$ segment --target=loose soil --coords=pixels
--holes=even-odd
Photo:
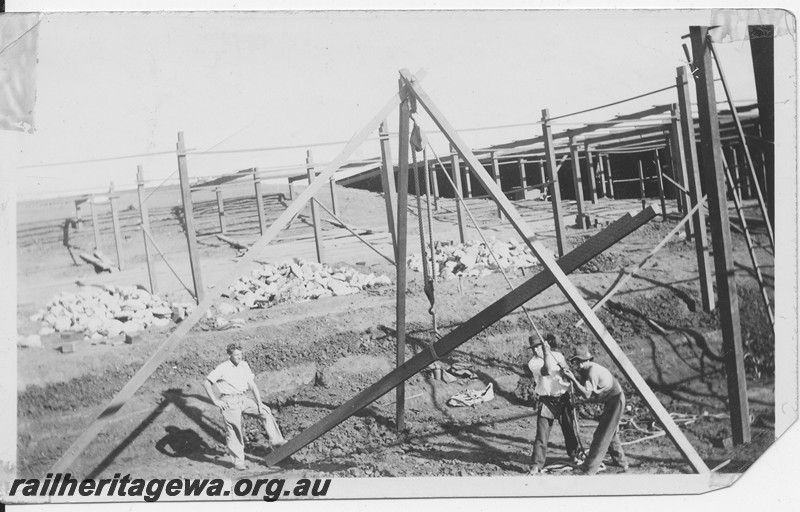
[[[227,343],[241,342],[245,357],[260,379],[279,372],[306,374],[292,385],[261,390],[287,437],[294,437],[385,374],[395,361],[395,290],[393,286],[343,296],[238,313],[246,322],[243,328],[220,331],[193,330],[70,468],[74,476],[109,476],[118,473],[147,477],[237,477],[225,453],[222,417],[203,392],[202,378],[224,358]],[[348,477],[520,475],[528,471],[537,415],[526,365],[531,354],[526,341],[531,329],[524,313],[514,312],[442,358],[444,363],[460,362],[469,365],[479,378],[446,383],[423,371],[406,381],[406,427],[398,432],[395,425],[395,394],[391,391],[275,468],[264,467],[263,458],[271,450],[256,420],[245,419],[247,453],[252,473]],[[661,331],[693,330],[703,332],[719,329],[718,312],[703,312],[697,282],[694,244],[678,236],[655,257],[655,264],[643,271],[599,311],[599,317],[668,410],[694,421],[680,427],[710,468],[730,459],[723,472],[743,472],[774,440],[774,337],[763,308],[742,236],[733,232],[741,326],[747,364],[752,443],[731,447],[725,375],[720,346],[706,346],[689,337],[673,343]],[[74,354],[61,354],[57,337],[45,337],[42,348],[18,349],[18,476],[40,478],[172,331],[148,330],[137,345],[83,345]],[[130,269],[116,274],[98,274],[71,261],[61,238],[38,239],[26,230],[52,225],[30,204],[19,211],[21,241],[20,246],[18,329],[21,334],[35,333],[39,326],[28,320],[52,294],[79,287],[74,282],[146,284],[140,238],[131,223],[126,251]],[[540,330],[560,334],[564,353],[578,343],[587,343],[600,361],[619,375],[629,399],[621,433],[634,473],[688,473],[692,470],[666,436],[642,440],[655,419],[587,330],[574,324],[580,319],[556,287],[552,287],[526,304]],[[598,299],[625,268],[637,264],[677,223],[658,217],[574,273],[571,280],[590,303]],[[441,334],[452,330],[509,291],[500,274],[480,278],[456,278],[436,283],[436,315]],[[384,228],[383,198],[374,193],[338,188],[342,220],[374,234],[376,248],[390,255],[390,239]],[[326,225],[325,236],[333,261],[395,278],[392,265],[335,226]],[[407,294],[407,356],[422,350],[434,339],[421,276],[410,272]],[[194,207],[208,233],[201,237],[205,276],[219,277],[234,267],[235,250],[213,239],[216,209]],[[488,201],[473,199],[468,204],[487,236],[506,239],[516,236]],[[549,247],[555,247],[549,203],[527,200],[516,205]],[[470,408],[450,408],[444,402],[464,389],[479,389],[492,382],[496,399]],[[433,227],[437,240],[458,240],[453,201],[441,200]],[[602,227],[638,202],[602,200],[589,211]],[[259,227],[250,217],[256,209],[238,198],[238,237],[255,241]],[[153,222],[153,232],[179,251],[179,222],[168,221],[170,206],[165,204],[163,223]],[[578,407],[583,444],[588,446],[600,409],[584,402]],[[276,245],[263,261],[314,250],[308,241],[292,239]],[[552,434],[549,462],[565,461],[563,439],[557,427]],[[90,247],[91,228],[72,236],[73,250]],[[569,228],[569,243],[574,248],[600,227],[585,231]],[[186,300],[176,283],[164,285],[163,297]],[[416,220],[410,217],[409,250],[418,250]],[[509,275],[515,287],[533,275],[530,269]],[[771,254],[759,249],[760,263],[772,265]],[[284,207],[275,200],[269,210],[274,219]],[[467,238],[478,238],[472,228]],[[574,204],[567,218],[574,219]]]

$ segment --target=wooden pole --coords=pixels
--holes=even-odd
[[[433,204],[434,210],[438,211],[438,200],[439,194],[438,179],[438,175],[436,172],[436,164],[434,163],[429,165],[430,173],[430,179],[432,187],[433,200]]]
[[[774,26],[770,25],[749,25],[750,45],[753,64],[762,141],[758,144],[763,149],[766,184],[765,196],[770,223],[774,227],[775,191],[776,185],[774,171],[775,166],[774,151],[775,130],[774,129]]]
[[[741,199],[741,188],[740,165],[738,156],[738,145],[732,144],[728,146],[731,159],[730,171],[732,176],[732,183],[733,189],[736,195]]]
[[[498,188],[498,189],[502,190],[501,176],[500,175],[499,161],[497,157],[496,152],[493,151],[491,154],[492,164],[492,173]],[[499,204],[497,204],[497,212],[498,218],[502,219],[502,210]]]
[[[708,193],[715,267],[721,326],[723,334],[729,405],[733,440],[738,446],[751,440],[744,359],[742,344],[737,291],[733,261],[725,184],[725,176],[722,160],[712,58],[707,39],[708,28],[704,26],[691,26],[690,30],[695,68],[699,71],[697,85],[702,157],[706,170],[704,174],[706,189]]]
[[[646,208],[645,185],[644,179],[643,168],[643,163],[641,158],[639,158],[637,164],[638,162],[638,175],[639,193],[643,210]]]
[[[591,202],[593,205],[597,204],[598,198],[596,183],[596,178],[594,164],[589,142],[585,140],[584,145],[584,152],[589,182]]]
[[[198,246],[197,246],[195,226],[193,212],[193,205],[191,195],[184,137],[183,132],[178,132],[177,152],[178,168],[179,172],[181,193],[190,263],[191,272],[192,276],[196,299],[198,304],[203,301],[204,295],[204,290],[201,273]]]
[[[216,188],[215,190],[218,212],[220,231],[221,235],[226,233],[226,223],[224,205],[224,201],[222,195],[222,188]]]
[[[586,221],[586,216],[584,212],[584,199],[579,155],[577,146],[571,138],[570,143],[570,150],[572,169],[574,191],[577,209],[576,224],[579,229],[585,229],[589,227]]]
[[[684,189],[689,190],[688,182],[689,180],[685,164],[686,158],[683,144],[683,140],[680,134],[679,116],[677,104],[672,104],[671,109],[670,139],[671,159],[673,174],[678,182]],[[689,211],[691,202],[688,193],[680,190],[678,192],[680,211],[684,216]],[[688,221],[685,225],[686,235],[686,240],[690,240],[693,235],[693,223]]]
[[[397,274],[396,295],[396,330],[397,334],[396,355],[396,367],[401,368],[405,363],[406,324],[407,246],[408,185],[409,149],[410,101],[408,98],[401,102],[400,108],[398,154],[399,161],[397,214],[398,228]],[[402,431],[405,426],[405,387],[403,383],[396,387],[396,431]],[[403,89],[402,80],[399,85],[401,92]]]
[[[429,164],[427,157],[427,145],[424,145],[422,152],[424,169],[425,186],[425,190],[426,198],[429,202],[431,198],[431,172]]]
[[[116,199],[119,197],[115,194],[113,181],[111,181],[109,189],[109,198],[113,230],[114,234],[117,259],[117,265],[119,270],[122,271],[125,267],[122,243],[123,242],[121,232]]]
[[[464,170],[464,178],[463,180],[465,195],[462,197],[467,198],[472,198],[472,186],[470,174],[468,165]]]
[[[332,210],[334,214],[338,215],[338,200],[336,191],[335,186],[335,173],[329,182]]]
[[[563,256],[567,251],[566,228],[564,224],[562,213],[561,197],[552,136],[552,131],[548,122],[549,114],[549,109],[542,109],[542,126],[545,150],[545,167],[548,181],[551,182],[549,189],[553,211],[557,245],[559,257]]]
[[[494,199],[500,203],[509,221],[543,267],[555,277],[557,285],[566,298],[576,311],[584,320],[592,333],[603,346],[613,361],[642,397],[650,410],[657,418],[669,436],[696,472],[701,473],[708,473],[709,469],[666,411],[633,364],[583,298],[578,290],[566,276],[546,247],[537,239],[536,235],[507,198],[497,189],[495,184],[482,165],[417,82],[403,69],[401,75],[410,92],[426,110],[434,122],[474,172],[475,176]]]
[[[692,113],[690,92],[686,68],[682,66],[677,68],[676,82],[678,95],[680,116],[680,125],[685,155],[685,163],[687,171],[691,205],[693,207],[698,204],[702,196],[701,178],[697,155],[694,124],[694,119]],[[700,292],[703,310],[709,312],[715,308],[715,301],[713,290],[709,247],[704,210],[699,208],[693,218],[693,229],[698,267]]]
[[[518,170],[520,182],[520,186],[522,191],[522,198],[526,197],[525,196],[527,185],[527,180],[525,170],[524,162],[522,158],[517,159],[518,166]]]
[[[144,247],[149,279],[150,289],[151,294],[157,294],[157,280],[154,256],[150,251],[149,244],[146,233],[149,229],[149,219],[148,210],[144,193],[144,184],[143,169],[141,165],[137,165],[137,191],[142,227]]]
[[[453,180],[456,187],[455,195],[463,197],[463,191],[461,181],[461,175],[459,157],[454,148],[451,145],[451,156]],[[455,200],[456,203],[457,219],[459,231],[459,237],[460,243],[465,244],[465,235],[463,217],[463,207],[461,202],[456,199]]]
[[[89,199],[94,239],[95,250],[101,250],[100,237],[100,231],[98,217],[95,204],[95,197],[93,194]]]
[[[663,172],[661,164],[660,155],[658,149],[654,149],[654,156],[657,172],[657,180],[662,216],[663,219],[666,220],[666,206],[664,190],[663,179]]]
[[[604,158],[603,154],[598,153],[598,171],[600,176],[601,186],[602,193],[604,198],[608,198],[609,196],[608,186],[606,176],[606,172],[604,164]]]
[[[387,223],[392,240],[395,256],[395,261],[399,261],[397,257],[397,198],[395,186],[394,169],[392,162],[387,120],[380,123],[379,132],[382,159],[381,174],[381,180],[384,199],[386,207]]]
[[[261,190],[261,182],[258,169],[253,167],[252,172],[254,184],[254,190],[255,200],[259,225],[259,232],[262,236],[266,230],[266,222],[262,191]]]
[[[605,154],[606,165],[606,169],[608,176],[609,196],[613,199],[615,196],[614,188],[613,184],[614,184],[612,172],[612,167],[610,161],[610,155]]]
[[[313,197],[310,203],[314,235],[317,260],[321,264],[324,260],[324,249],[323,236],[321,230],[321,220],[316,201]],[[309,187],[315,179],[315,175],[312,151],[309,149],[306,154],[306,164],[307,176]]]

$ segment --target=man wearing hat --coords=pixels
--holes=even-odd
[[[571,384],[561,374],[560,367],[566,367],[566,361],[562,354],[551,349],[558,348],[558,336],[549,333],[542,342],[530,335],[529,341],[535,353],[528,366],[536,381],[535,393],[538,403],[537,431],[533,445],[532,464],[529,475],[541,475],[546,461],[549,437],[554,420],[558,419],[565,440],[566,450],[573,463],[578,464],[583,461],[583,455],[576,433],[574,419],[574,411],[570,396]]]
[[[599,471],[604,457],[607,451],[611,455],[613,463],[621,467],[626,472],[629,467],[617,433],[620,420],[625,407],[625,397],[621,386],[609,370],[593,361],[593,356],[586,346],[578,346],[570,359],[570,363],[579,368],[580,379],[576,378],[575,374],[567,368],[562,369],[562,373],[572,384],[575,390],[586,398],[603,403],[603,410],[586,459],[580,468],[586,475],[594,475]]]

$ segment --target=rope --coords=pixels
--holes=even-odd
[[[454,183],[448,174],[444,171],[444,175],[450,183],[454,190],[456,200],[459,201],[475,227],[484,244],[495,261],[510,289],[514,288],[510,280],[504,270],[499,260],[486,239],[480,227],[462,198],[460,192],[456,187]],[[522,308],[525,313],[530,324],[535,331],[540,341],[544,343],[543,336],[534,322],[527,308],[522,304]],[[428,144],[436,159],[443,170],[444,166],[441,161],[432,145]]]
[[[422,149],[421,140],[421,131],[413,116],[409,116],[413,123],[412,134],[409,139],[414,168],[415,197],[416,197],[419,238],[423,265],[424,289],[425,294],[429,301],[430,305],[428,312],[432,318],[432,327],[437,336],[439,336],[434,308],[435,299],[434,288],[434,280],[428,270],[428,260],[426,247],[424,226],[422,216],[422,207],[420,195],[420,184],[418,168],[417,153],[418,149]],[[428,343],[428,348],[435,360],[441,359],[436,352],[433,343]],[[431,272],[433,269],[433,251],[431,254]],[[432,230],[429,228],[431,236],[431,245],[433,245]],[[419,148],[414,144],[419,141]],[[428,213],[430,216],[430,209]]]
[[[591,108],[584,110],[549,118],[547,122],[575,115],[589,112],[607,107],[616,105],[655,94],[672,89],[676,87],[676,85],[671,85],[671,86],[663,88],[636,96],[625,99],[596,107]]]

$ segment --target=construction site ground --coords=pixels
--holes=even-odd
[[[292,438],[392,369],[395,357],[396,298],[394,285],[355,294],[243,311],[235,315],[246,320],[243,327],[221,331],[194,329],[69,469],[74,476],[111,476],[117,473],[146,477],[238,477],[225,453],[223,418],[203,392],[204,375],[226,358],[225,346],[239,341],[260,383],[280,374],[281,383],[261,391],[287,437]],[[443,358],[443,363],[465,362],[479,378],[446,383],[422,372],[406,382],[406,427],[396,430],[393,391],[272,469],[262,463],[270,448],[255,419],[245,421],[249,475],[268,474],[349,477],[436,476],[521,476],[528,471],[536,421],[527,366],[529,325],[524,313],[517,310]],[[664,333],[686,328],[704,332],[719,329],[718,312],[702,312],[694,245],[680,233],[598,313],[600,318],[670,413],[676,413],[686,436],[710,468],[729,461],[720,472],[743,472],[774,440],[774,336],[765,313],[742,234],[733,231],[742,334],[747,360],[752,443],[732,446],[722,349],[688,339],[672,344]],[[41,477],[176,327],[172,324],[160,330],[149,329],[135,345],[81,345],[75,353],[61,354],[59,336],[43,336],[41,348],[18,348],[18,476]],[[76,254],[93,250],[92,227],[69,231],[58,223],[75,214],[71,201],[53,200],[18,205],[18,333],[35,334],[41,325],[29,319],[55,294],[94,284],[148,285],[141,233],[136,226],[135,194],[122,195],[125,271],[98,274]],[[599,299],[623,269],[637,265],[676,224],[678,217],[675,201],[668,201],[668,220],[659,216],[569,276],[590,304]],[[667,437],[659,434],[643,401],[622,378],[629,399],[621,434],[633,473],[657,474],[693,472]],[[509,291],[501,273],[436,281],[436,312],[440,333],[451,330]],[[588,330],[574,325],[580,318],[555,285],[526,304],[540,330],[560,334],[565,353],[577,342],[588,343],[600,362],[621,375]],[[236,250],[219,240],[215,200],[210,192],[195,197],[203,279],[206,286],[227,286],[219,281],[236,266]],[[392,254],[381,195],[337,187],[339,217],[387,256]],[[176,189],[150,210],[152,233],[183,280],[191,285],[185,236],[181,230]],[[324,224],[326,261],[396,278],[393,266],[336,224]],[[315,259],[309,208],[256,260],[276,263],[294,257]],[[407,355],[423,350],[433,338],[421,273],[409,272]],[[243,193],[226,204],[229,236],[250,243],[258,238],[257,216],[252,198]],[[567,240],[572,248],[626,212],[641,209],[640,201],[602,199],[587,212],[599,225],[585,231],[570,226]],[[524,199],[514,203],[548,248],[556,252],[551,203]],[[508,239],[518,237],[488,199],[469,199],[468,204],[487,238]],[[454,200],[442,199],[434,216],[434,236],[437,241],[459,240]],[[492,382],[496,398],[472,407],[447,407],[448,398],[466,389],[480,389]],[[159,261],[159,296],[185,302],[190,296],[163,263]],[[585,402],[578,407],[582,442],[588,447],[600,408]],[[408,252],[419,252],[415,200],[410,196]],[[563,438],[558,428],[553,429],[549,462],[565,461]],[[773,281],[772,253],[762,248],[757,252],[771,288]],[[274,220],[286,206],[276,192],[267,202],[269,221]],[[508,276],[515,287],[541,269],[514,270]],[[567,224],[574,224],[576,205],[565,200]],[[106,256],[116,257],[111,237],[101,241]],[[465,216],[467,240],[478,240],[478,233]],[[750,208],[747,219],[755,221],[757,210]],[[330,198],[321,192],[319,197],[330,207]],[[610,466],[605,475],[620,471]],[[68,231],[70,248],[63,245]],[[659,211],[658,199],[649,202]]]

